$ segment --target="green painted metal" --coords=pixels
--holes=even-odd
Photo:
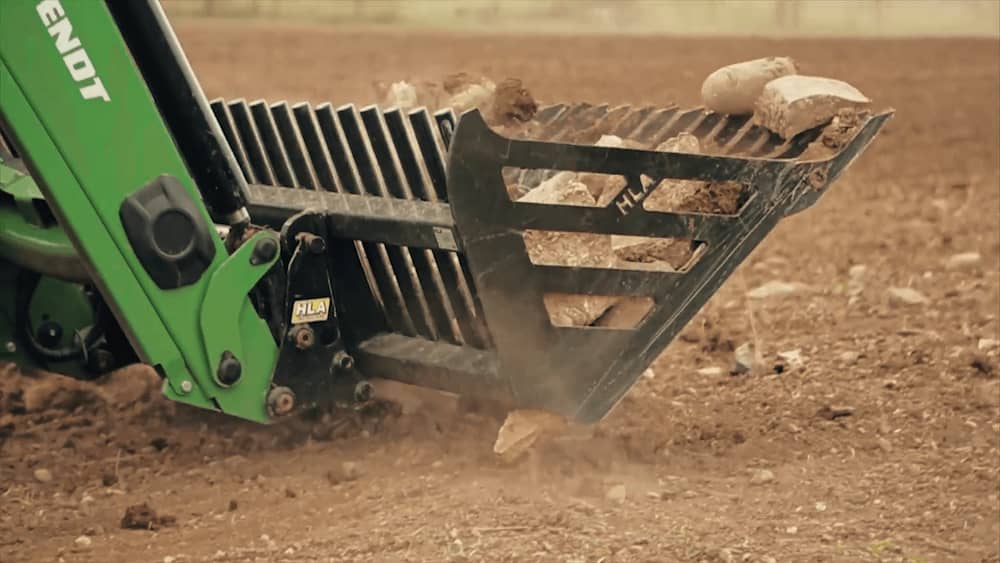
[[[48,277],[41,277],[29,305],[29,318],[32,327],[38,327],[43,321],[54,321],[63,328],[62,340],[56,347],[69,347],[73,341],[75,331],[88,327],[94,323],[94,312],[82,285]],[[25,368],[45,369],[76,377],[87,377],[82,364],[78,361],[44,362],[28,353],[27,345],[21,335],[15,333],[15,308],[17,304],[16,283],[22,269],[0,259],[0,361],[12,361]]]
[[[264,404],[278,350],[263,320],[247,311],[253,308],[244,294],[236,311],[204,299],[213,272],[227,260],[227,253],[218,239],[216,257],[206,274],[195,284],[166,292],[155,286],[133,253],[117,214],[121,203],[129,195],[162,173],[176,177],[197,200],[197,191],[104,2],[43,2],[0,2],[0,116],[26,154],[39,187],[80,254],[88,263],[97,283],[143,360],[157,367],[168,378],[167,395],[195,406],[220,409],[224,412],[262,422],[268,421]],[[254,347],[254,361],[244,363],[243,377],[237,386],[223,389],[214,382],[215,364],[208,356],[200,320],[205,314],[219,318],[218,329],[239,335],[246,347]],[[82,56],[94,72],[80,73]],[[94,95],[97,79],[106,96]],[[209,222],[207,211],[201,206],[202,219]],[[257,280],[258,271],[245,272]]]

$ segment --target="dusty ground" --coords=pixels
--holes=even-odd
[[[295,428],[260,428],[142,397],[141,371],[123,385],[85,388],[26,414],[12,401],[19,385],[38,402],[38,381],[7,375],[4,426],[0,465],[0,561],[710,561],[1000,561],[1000,385],[997,349],[978,351],[978,340],[999,338],[1000,175],[998,171],[1000,54],[996,41],[799,41],[511,37],[367,36],[342,32],[186,24],[178,32],[209,95],[372,102],[372,81],[440,75],[457,70],[521,77],[542,101],[695,102],[702,78],[719,65],[758,56],[792,54],[811,72],[843,78],[898,114],[873,148],[816,207],[783,223],[700,315],[586,443],[568,444],[535,463],[504,467],[489,452],[497,422],[465,417],[368,418],[337,432],[296,433]],[[756,340],[767,362],[765,372],[739,376],[698,374],[700,368],[717,366],[728,372],[734,345]],[[177,522],[156,531],[120,529],[125,507],[145,502]],[[793,295],[749,301],[745,291],[774,280],[805,284]],[[913,287],[928,298],[927,304],[902,305],[888,299],[888,287]],[[775,374],[778,352],[798,349],[804,362]],[[978,251],[979,262],[949,269],[950,256]],[[829,407],[850,407],[850,415],[829,420]],[[51,481],[40,482],[37,469],[49,470]]]

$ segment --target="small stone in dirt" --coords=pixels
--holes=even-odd
[[[774,481],[775,479],[773,472],[767,469],[756,469],[751,472],[750,483],[753,485],[762,485]]]
[[[747,292],[747,296],[754,299],[763,299],[773,297],[778,297],[790,295],[798,292],[802,289],[802,285],[797,283],[786,282],[778,280],[772,280]]]
[[[854,407],[844,406],[835,406],[825,405],[816,412],[818,417],[828,420],[832,420],[853,415],[854,411]]]
[[[77,537],[74,541],[75,544],[80,547],[89,547],[93,544],[91,538],[85,535],[82,535]]]
[[[285,497],[290,498],[295,498],[297,497],[297,493],[293,490],[287,487],[284,489],[284,493]]]
[[[815,507],[816,511],[821,512],[823,512],[827,510],[827,506],[825,502],[820,501],[815,503]]]
[[[34,476],[36,480],[42,483],[48,483],[53,480],[53,476],[50,470],[43,468],[39,468],[34,471]]]
[[[994,369],[990,360],[984,356],[978,355],[973,358],[970,364],[970,366],[979,372],[984,375],[991,375]]]
[[[977,252],[965,252],[950,256],[945,263],[947,269],[957,269],[977,264],[981,259],[981,255]]]
[[[733,553],[730,549],[726,548],[722,548],[718,550],[717,556],[718,560],[724,563],[733,563],[736,561],[735,557]]]
[[[890,441],[883,437],[879,437],[878,442],[879,448],[881,449],[886,453],[891,453],[893,447]]]
[[[860,358],[860,353],[853,351],[845,351],[838,356],[840,360],[848,364],[853,364],[857,362]]]
[[[336,485],[342,482],[353,481],[359,478],[362,472],[359,465],[355,462],[346,461],[341,463],[339,467],[330,470],[325,474],[331,485]]]
[[[127,507],[124,515],[121,521],[121,528],[126,529],[157,530],[162,527],[172,526],[176,524],[176,518],[168,515],[158,515],[155,510],[146,503],[139,504]]]
[[[757,360],[755,347],[752,342],[747,342],[738,347],[734,352],[734,364],[730,371],[730,375],[737,375],[750,372],[754,369],[757,364]]]
[[[977,350],[984,352],[992,350],[996,348],[1000,348],[1000,340],[987,338],[983,338],[978,340],[977,345]]]
[[[723,369],[716,366],[710,366],[697,370],[697,374],[705,376],[717,376],[723,373]]]
[[[238,508],[238,503],[235,499],[231,499],[228,504],[228,511],[233,512],[231,511],[236,511]]]
[[[888,290],[889,299],[890,303],[910,305],[919,305],[929,303],[929,299],[922,293],[912,288],[906,287],[890,287]]]
[[[167,556],[163,557],[163,563],[175,563],[177,560],[177,558],[173,556]]]
[[[613,502],[621,503],[625,501],[627,494],[627,490],[625,484],[619,484],[610,488],[605,495],[606,499]]]
[[[802,357],[800,348],[777,353],[779,354],[777,355],[792,367],[800,367],[804,364],[804,360]]]
[[[790,526],[786,528],[786,533],[790,535],[794,535],[798,533],[798,528],[795,526]]]

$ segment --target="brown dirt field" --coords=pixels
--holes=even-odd
[[[461,70],[501,79],[518,76],[539,100],[695,105],[703,77],[722,64],[767,55],[791,55],[811,73],[846,79],[897,115],[871,149],[815,207],[785,221],[735,275],[592,436],[510,467],[492,458],[491,448],[498,422],[466,415],[452,417],[425,412],[400,418],[364,417],[344,430],[303,432],[304,425],[263,428],[146,397],[133,368],[129,385],[94,385],[35,413],[10,412],[12,394],[40,383],[8,373],[0,436],[0,561],[559,561],[956,561],[1000,562],[1000,385],[997,350],[977,351],[978,339],[999,338],[1000,290],[1000,48],[996,41],[789,41],[592,37],[474,37],[425,34],[369,34],[308,28],[183,23],[177,30],[209,96],[369,103],[377,80],[437,78]],[[152,530],[121,529],[126,507],[143,503],[177,520]],[[767,364],[759,373],[729,376],[733,348],[754,339]],[[796,294],[750,301],[745,292],[773,279],[804,284]],[[925,306],[890,303],[887,288],[914,287],[931,300]],[[798,349],[805,363],[775,372],[779,352]],[[978,264],[947,268],[944,261],[961,252],[980,252]],[[623,501],[605,498],[615,485],[625,485]],[[829,407],[850,406],[850,416],[833,418]],[[709,365],[723,368],[720,376],[697,373]],[[38,468],[52,473],[48,483],[35,478]],[[863,264],[864,276],[848,275]]]

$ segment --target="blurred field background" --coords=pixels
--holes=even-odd
[[[952,36],[1000,37],[1000,0],[595,0],[164,0],[163,4],[171,17],[258,18],[324,25],[405,27],[424,29],[512,32],[546,32],[753,36],[947,37]]]

